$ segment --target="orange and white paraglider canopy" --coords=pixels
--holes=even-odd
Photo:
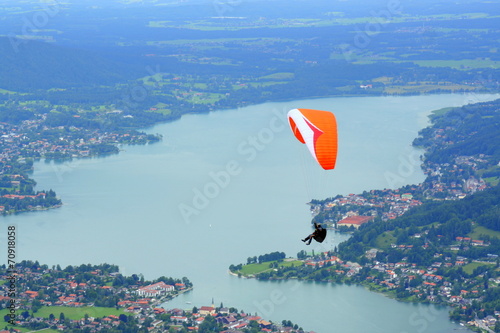
[[[337,128],[336,119],[333,113],[326,111],[299,108],[288,111],[288,120],[292,131],[297,139],[308,147],[310,152],[323,169],[328,170],[335,168],[338,147],[337,142]]]

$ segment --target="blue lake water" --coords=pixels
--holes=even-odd
[[[247,258],[280,250],[293,258],[301,250],[327,251],[347,237],[331,233],[324,244],[307,247],[299,240],[309,233],[311,216],[306,203],[312,198],[323,198],[373,189],[392,188],[420,182],[425,178],[419,167],[419,151],[411,147],[411,142],[428,123],[427,117],[432,110],[499,98],[499,95],[464,95],[455,94],[405,97],[328,98],[264,104],[200,115],[187,115],[180,120],[146,129],[152,133],[162,133],[163,142],[144,146],[123,146],[120,154],[104,158],[77,160],[58,164],[36,162],[34,176],[40,189],[56,191],[65,204],[60,209],[9,216],[1,219],[3,228],[14,223],[18,229],[18,259],[37,260],[43,264],[63,266],[105,262],[119,265],[123,274],[141,273],[149,280],[159,276],[188,277],[194,284],[194,290],[164,305],[184,308],[221,303],[280,322],[288,319],[307,330],[319,332],[450,332],[464,329],[448,321],[448,308],[400,303],[357,286],[289,282],[262,282],[234,277],[227,273],[230,264],[246,263]],[[286,122],[286,111],[297,106],[334,111],[339,125],[339,155],[336,170],[324,172],[313,163],[305,147],[293,137]],[[5,244],[5,233],[1,233],[0,244]]]

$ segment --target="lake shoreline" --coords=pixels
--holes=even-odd
[[[302,168],[297,153],[303,146],[294,141],[285,123],[265,141],[264,149],[252,151],[254,155],[238,153],[238,146],[244,143],[248,151],[252,147],[248,140],[268,132],[270,119],[275,119],[274,109],[287,109],[294,104],[306,104],[318,109],[333,109],[340,120],[341,137],[344,147],[331,181],[335,186],[318,193],[318,197],[330,197],[336,193],[358,193],[364,189],[387,186],[384,172],[397,172],[398,157],[408,153],[408,146],[422,126],[420,120],[432,110],[446,106],[463,104],[464,96],[455,95],[410,97],[416,108],[408,108],[408,99],[395,97],[374,99],[348,98],[266,104],[241,110],[225,110],[207,115],[191,115],[178,122],[160,125],[148,130],[163,134],[164,140],[154,145],[126,147],[126,151],[108,158],[89,159],[63,165],[55,171],[53,163],[36,162],[34,175],[40,188],[54,188],[65,202],[63,208],[38,214],[24,214],[4,218],[4,222],[19,225],[21,246],[20,256],[44,262],[65,265],[83,262],[115,262],[125,274],[135,273],[153,277],[172,274],[189,277],[196,288],[171,302],[169,306],[185,307],[186,301],[203,305],[210,304],[212,298],[252,313],[257,312],[272,320],[291,319],[316,332],[328,332],[332,320],[349,332],[363,331],[370,327],[383,327],[386,333],[394,323],[399,330],[411,331],[407,320],[415,312],[414,307],[388,302],[363,288],[328,288],[310,283],[282,282],[275,284],[257,283],[251,279],[235,279],[226,272],[229,263],[241,261],[257,252],[268,253],[279,249],[289,253],[296,253],[305,248],[299,240],[312,217],[305,203],[311,198],[303,185]],[[356,321],[337,307],[332,317],[332,306],[336,307],[339,302],[347,302],[365,317],[370,317],[373,306],[384,306],[382,314],[367,321]],[[222,174],[228,162],[235,160],[241,163],[241,172],[230,179],[228,186],[214,188],[213,174]],[[452,332],[455,326],[450,324],[446,312],[436,311],[435,327],[429,333]],[[311,299],[311,311],[326,318],[319,322],[303,312],[303,299]],[[323,248],[308,247],[317,251],[335,247],[345,236],[336,236],[325,241]],[[217,189],[205,203],[195,200],[197,191],[206,189]],[[195,210],[189,221],[184,220],[179,211],[180,205],[188,205]],[[403,178],[408,182],[420,181],[423,176],[416,172]],[[234,238],[234,233],[243,231],[244,237]],[[275,299],[276,291],[283,294],[283,298]]]

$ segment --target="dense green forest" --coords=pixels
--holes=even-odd
[[[15,42],[4,36],[0,41],[0,53],[2,57],[0,64],[0,87],[5,89],[23,92],[30,91],[37,89],[49,90],[53,88],[80,87],[96,85],[108,85],[124,81],[129,78],[139,75],[139,71],[132,71],[130,65],[122,65],[98,55],[93,52],[40,42]]]

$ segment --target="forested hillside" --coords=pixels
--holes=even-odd
[[[451,163],[456,156],[485,155],[494,164],[500,160],[500,142],[499,138],[500,128],[500,100],[490,102],[478,103],[464,106],[459,108],[455,108],[444,114],[437,114],[431,117],[434,126],[428,127],[421,131],[419,138],[414,140],[414,145],[421,146],[427,150],[426,155],[426,159],[432,162],[439,163]],[[435,137],[439,135],[439,140]]]
[[[139,73],[134,66],[107,59],[102,56],[90,51],[54,45],[49,43],[16,39],[4,37],[0,37],[0,87],[4,89],[22,92],[31,91],[35,89],[45,89],[90,86],[109,85],[139,77]]]

